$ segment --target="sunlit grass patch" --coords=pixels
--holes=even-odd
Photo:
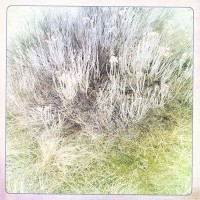
[[[168,120],[164,119],[156,122],[156,118],[167,117],[161,114],[151,118],[146,118],[147,126],[140,124],[132,128],[130,127],[127,135],[123,134],[110,135],[106,134],[96,135],[93,133],[82,132],[78,134],[72,134],[64,137],[50,136],[31,137],[27,130],[13,130],[9,123],[7,127],[7,163],[6,174],[7,182],[6,187],[8,192],[48,193],[105,194],[190,194],[192,167],[192,124],[191,107],[177,104],[174,108],[166,108],[165,112],[168,116]],[[141,136],[137,138],[133,131],[140,132]]]

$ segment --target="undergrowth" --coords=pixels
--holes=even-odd
[[[179,97],[191,99],[192,65],[192,34],[191,21],[188,27],[179,21],[174,22],[175,9],[127,7],[80,7],[77,15],[72,17],[67,11],[63,13],[56,13],[47,9],[39,20],[30,23],[22,29],[22,34],[16,37],[8,46],[8,113],[14,117],[23,118],[29,123],[29,127],[40,129],[47,127],[59,127],[61,133],[70,133],[90,127],[100,132],[119,132],[130,124],[141,122],[147,113],[155,108],[164,107],[166,103],[173,102],[174,98]]]
[[[42,136],[33,139],[31,130],[26,129],[14,128],[10,120],[8,120],[7,131],[7,178],[6,187],[8,192],[33,193],[49,193],[82,194],[185,194],[189,194],[191,190],[192,156],[192,118],[191,106],[184,106],[176,103],[176,106],[167,108],[168,117],[161,112],[156,115],[151,115],[145,119],[144,124],[139,124],[133,128],[129,127],[127,134],[100,134],[82,132],[82,133],[68,135],[64,137],[53,136],[44,131]],[[140,136],[136,136],[139,131]]]
[[[106,194],[189,194],[191,189],[192,147],[192,113],[191,109],[192,93],[192,25],[187,27],[180,21],[173,21],[175,9],[123,7],[81,7],[78,11],[76,16],[72,16],[66,12],[44,12],[41,19],[28,24],[21,35],[17,36],[8,46],[7,109],[6,152],[6,187],[8,192],[25,193]]]

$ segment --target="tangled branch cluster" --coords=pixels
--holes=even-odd
[[[173,14],[171,9],[139,8],[84,7],[79,9],[78,13],[75,17],[68,14],[57,15],[50,12],[32,26],[26,27],[26,33],[13,42],[9,48],[8,59],[9,93],[9,105],[10,113],[14,116],[23,116],[35,126],[40,127],[58,125],[68,131],[77,130],[90,125],[97,129],[117,130],[117,128],[124,127],[129,123],[136,123],[142,120],[150,109],[163,106],[173,98],[183,96],[191,90],[192,70],[192,37],[190,32],[186,29],[178,27],[170,18]]]

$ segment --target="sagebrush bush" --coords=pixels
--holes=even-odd
[[[192,31],[172,21],[175,10],[171,9],[123,7],[83,7],[78,10],[77,15],[71,16],[68,12],[60,14],[52,12],[44,13],[44,17],[34,23],[27,26],[24,33],[11,43],[8,50],[8,77],[9,83],[8,87],[9,113],[15,116],[21,116],[29,122],[32,127],[41,128],[45,127],[59,126],[63,132],[72,133],[88,127],[93,129],[114,132],[130,123],[136,123],[142,120],[150,109],[163,106],[175,98],[185,99],[191,93],[192,71]]]

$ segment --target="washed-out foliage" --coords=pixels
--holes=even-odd
[[[192,66],[192,31],[176,23],[172,20],[175,13],[173,9],[123,7],[83,7],[78,9],[77,14],[72,16],[67,12],[57,13],[49,11],[44,13],[43,17],[39,20],[26,26],[23,34],[12,41],[8,48],[8,102],[9,114],[15,117],[23,117],[32,128],[57,127],[63,132],[73,133],[84,128],[103,131],[115,132],[129,124],[140,122],[150,110],[160,107],[164,108],[166,104],[171,102],[175,99],[186,99],[191,100]]]

